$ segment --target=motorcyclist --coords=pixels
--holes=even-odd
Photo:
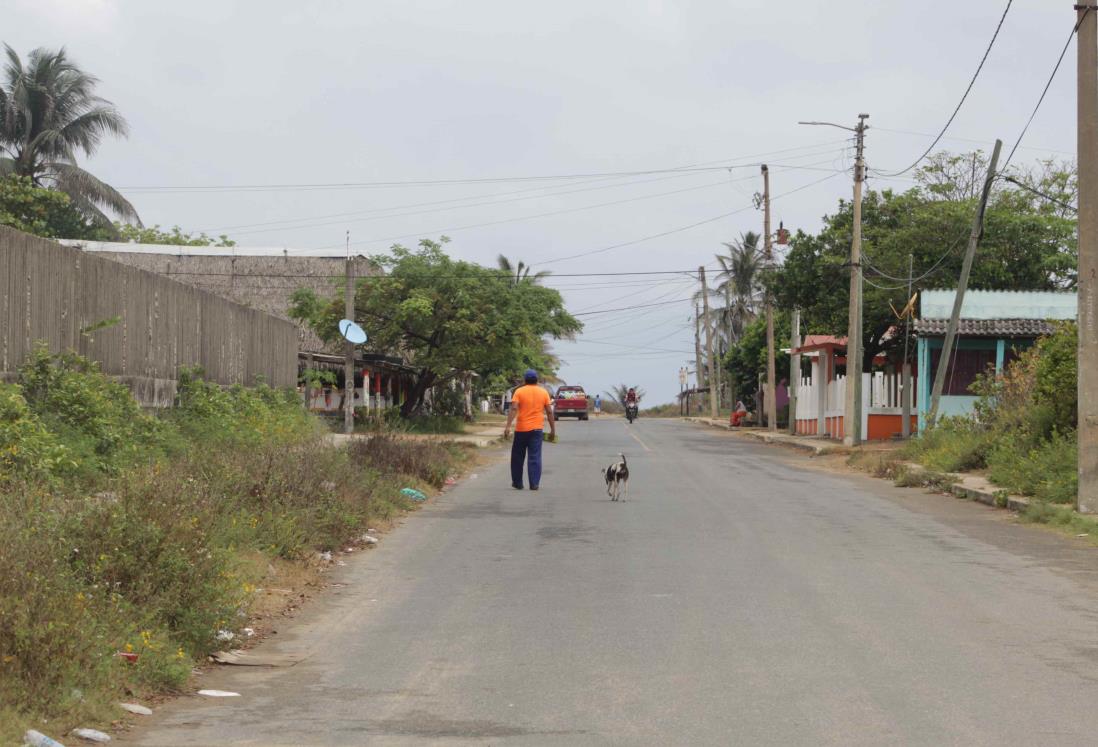
[[[630,387],[626,395],[626,406],[631,405],[635,406],[637,403],[637,397],[635,389],[636,388]]]

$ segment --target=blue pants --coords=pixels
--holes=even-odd
[[[511,454],[511,468],[512,484],[517,487],[521,487],[523,483],[522,477],[523,463],[528,457],[528,466],[529,482],[531,487],[539,487],[542,465],[541,458],[543,438],[543,429],[529,431],[515,432],[513,442]]]

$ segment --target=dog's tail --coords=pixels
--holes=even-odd
[[[621,456],[622,464],[627,466],[627,462],[624,453],[619,453],[620,458]]]

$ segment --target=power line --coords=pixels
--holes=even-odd
[[[1003,176],[1004,180],[1014,184],[1044,199],[1060,206],[1073,212],[1078,212],[1077,208],[1057,198],[1040,191],[1010,176]]]
[[[603,310],[582,312],[572,314],[572,316],[584,316],[598,314],[626,311],[634,309],[653,307],[685,302],[691,300],[688,298],[681,298],[668,301],[646,304],[640,304],[636,305]]]
[[[729,168],[741,168],[756,167],[758,163],[727,163],[748,158],[753,158],[819,147],[824,144],[814,144],[749,155],[716,160],[704,163],[725,163],[719,166],[694,166],[625,171],[570,173],[542,175],[528,175],[501,177],[452,178],[441,179],[377,181],[369,182],[336,182],[174,186],[136,186],[119,188],[123,191],[155,193],[182,192],[280,191],[293,190],[414,187],[540,181],[553,181],[605,177],[623,177],[675,172],[723,170]]]
[[[1070,45],[1084,19],[1090,11],[1090,7],[1086,7],[1071,31],[1059,55],[1050,75],[1032,112],[1016,141],[999,173],[1004,175],[1014,155],[1043,102]]]
[[[911,164],[902,170],[885,176],[899,176],[914,168],[928,155],[941,139],[958,114],[974,85],[990,53],[1012,4],[1013,0],[1008,0],[988,45],[979,63],[960,100],[947,121],[928,148]]]
[[[887,128],[879,126],[874,127],[875,132],[879,132],[901,134],[922,137],[934,137],[933,133],[927,133],[901,129]],[[1025,150],[1037,150],[1071,156],[1075,156],[1073,152],[1035,146],[1021,146]],[[942,139],[979,144],[986,144],[985,140],[955,136],[947,136]]]

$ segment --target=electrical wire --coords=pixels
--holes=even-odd
[[[989,43],[980,61],[961,98],[947,121],[928,148],[912,163],[904,169],[894,173],[884,174],[888,176],[899,176],[909,171],[919,164],[932,150],[941,139],[961,109],[974,85],[993,47],[1012,4],[1013,0],[1008,0]]]
[[[643,170],[573,173],[500,177],[454,178],[444,179],[354,182],[290,183],[225,185],[167,186],[134,186],[119,188],[123,191],[147,193],[189,192],[278,191],[295,190],[416,187],[539,181],[553,181],[605,177],[623,177],[675,172],[722,170],[728,168],[744,168],[760,165],[756,162],[727,164],[731,161],[739,161],[807,149],[820,147],[824,144],[817,143],[772,151],[705,162],[703,164],[726,164],[717,166],[698,165]]]
[[[1043,102],[1071,43],[1086,16],[1090,12],[1090,8],[1086,7],[1075,24],[1064,45],[1059,55],[1050,75],[1034,108],[1010,152],[999,174],[1005,174],[1014,155]]]

